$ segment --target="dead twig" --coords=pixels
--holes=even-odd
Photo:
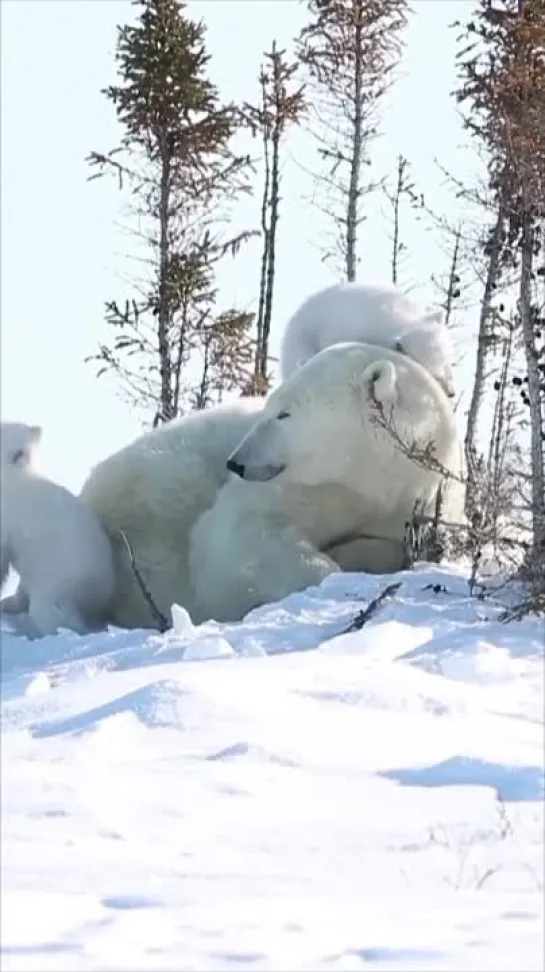
[[[367,606],[367,607],[358,613],[358,614],[346,629],[341,632],[341,634],[346,634],[361,630],[364,625],[375,615],[379,607],[396,593],[401,586],[401,582],[396,582],[386,586]]]
[[[506,609],[499,615],[499,621],[503,623],[508,623],[512,621],[520,621],[529,614],[534,614],[538,617],[545,617],[545,593],[537,596],[531,596],[525,599],[515,607]]]
[[[131,568],[139,588],[151,612],[160,633],[166,632],[170,627],[169,623],[167,619],[158,608],[153,599],[143,580],[136,564],[134,553],[131,545],[124,531],[120,529],[118,531],[123,540],[129,555]]]

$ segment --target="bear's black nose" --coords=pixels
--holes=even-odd
[[[239,463],[235,460],[231,458],[227,462],[227,469],[242,478],[244,478],[245,465]]]

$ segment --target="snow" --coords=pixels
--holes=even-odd
[[[316,588],[252,612],[242,623],[193,626],[183,608],[173,608],[174,627],[165,634],[114,629],[82,639],[68,632],[32,643],[2,632],[2,850],[1,963],[3,972],[81,970],[404,970],[543,970],[543,619],[501,623],[501,596],[470,600],[461,569],[423,567],[392,577],[337,574]],[[359,631],[342,633],[373,597],[396,579],[402,586]]]

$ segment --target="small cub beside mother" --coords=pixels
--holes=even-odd
[[[140,573],[159,610],[168,617],[173,601],[186,607],[195,623],[205,619],[238,620],[250,609],[316,583],[344,566],[376,572],[396,570],[401,566],[404,529],[417,500],[432,506],[441,477],[410,460],[376,419],[376,405],[392,416],[398,437],[424,448],[433,443],[437,460],[446,468],[456,467],[458,448],[452,408],[441,386],[420,364],[398,352],[362,343],[331,346],[311,359],[266,400],[243,400],[183,418],[149,433],[96,466],[80,494],[112,536],[122,529],[130,544]],[[110,611],[112,622],[129,627],[154,625],[154,621],[137,585],[121,540],[116,544],[117,588]],[[357,557],[350,556],[351,538],[357,538]]]

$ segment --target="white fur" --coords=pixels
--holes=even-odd
[[[122,530],[131,546],[139,573],[159,609],[169,619],[171,605],[176,602],[191,611],[192,596],[188,560],[189,531],[202,512],[213,504],[218,492],[230,476],[225,464],[229,455],[251,426],[256,412],[263,407],[263,399],[242,398],[236,402],[193,413],[152,430],[97,465],[84,484],[80,495],[110,532],[116,563],[116,590],[111,610],[111,620],[120,625],[131,627],[151,627],[155,622],[135,579],[128,552],[117,531]]]
[[[4,583],[11,565],[19,575],[20,583],[16,594],[0,601],[1,612],[21,616],[14,624],[31,636],[51,634],[64,627],[83,633],[105,623],[107,606],[113,592],[115,579],[112,553],[107,535],[92,512],[65,488],[42,477],[36,470],[35,453],[41,437],[41,428],[18,423],[2,423],[0,427],[1,492],[0,499],[0,585]]]
[[[374,420],[377,404],[392,412],[398,434],[423,446],[434,439],[438,461],[447,463],[457,441],[451,407],[441,388],[420,365],[398,353],[363,344],[333,346],[312,359],[266,401],[243,400],[185,418],[151,432],[99,465],[92,473],[81,494],[109,530],[123,529],[134,552],[137,566],[158,608],[168,617],[172,602],[183,604],[195,622],[212,617],[220,621],[240,619],[249,609],[315,583],[350,560],[351,539],[357,539],[357,561],[351,569],[378,571],[396,570],[401,564],[404,531],[417,499],[432,504],[440,476],[415,464],[396,447],[389,433]],[[110,620],[127,626],[152,625],[152,616],[134,581],[127,553],[118,547],[118,587]],[[229,465],[241,475],[228,475],[226,461]],[[362,541],[361,533],[374,535]]]
[[[315,293],[305,300],[289,320],[282,338],[280,357],[281,374],[283,381],[314,355],[333,344],[356,341],[375,344],[400,351],[422,364],[441,384],[450,397],[454,394],[452,371],[452,347],[442,311],[434,311],[424,314],[394,286],[381,286],[345,282],[336,284]]]
[[[8,422],[1,422],[0,427],[0,457],[1,469],[6,469],[12,466],[22,469],[37,471],[39,463],[39,454],[42,436],[42,428],[37,425],[30,426],[24,423]]]

